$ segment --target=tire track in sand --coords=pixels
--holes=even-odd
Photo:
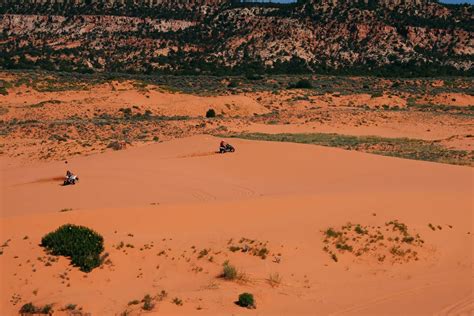
[[[457,315],[466,315],[466,316],[474,314],[474,297],[472,293],[469,294],[469,295],[461,300],[460,300],[453,304],[449,305],[443,309],[439,312],[438,312],[434,314],[438,316]]]
[[[340,310],[330,314],[331,315],[343,315],[349,313],[358,312],[362,312],[369,307],[392,300],[406,296],[411,295],[422,290],[433,287],[439,286],[446,283],[442,282],[438,282],[440,283],[431,284],[400,291],[382,297],[376,298],[373,300],[365,302],[361,304],[349,307],[345,309]]]

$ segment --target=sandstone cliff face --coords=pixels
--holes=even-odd
[[[168,0],[128,1],[31,0],[22,5],[19,1],[5,0],[0,6],[0,49],[4,53],[0,60],[0,65],[7,68],[23,67],[38,67],[57,70],[96,71],[136,71],[143,72],[166,71],[193,73],[214,72],[224,69],[239,71],[261,71],[265,68],[270,71],[326,71],[330,69],[373,69],[387,67],[448,69],[472,72],[474,51],[473,6],[444,6],[430,0],[307,0],[293,6],[276,6],[234,5],[222,0],[172,1]],[[55,13],[48,16],[44,12]]]

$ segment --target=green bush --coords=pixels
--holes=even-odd
[[[239,83],[236,81],[230,81],[227,86],[229,88],[235,88],[239,86]]]
[[[50,304],[45,305],[42,307],[36,306],[30,302],[31,303],[24,304],[21,308],[19,312],[21,315],[36,314],[42,314],[51,315],[53,311],[52,305]]]
[[[32,314],[36,312],[37,309],[38,308],[31,303],[25,303],[21,308],[19,312],[21,314]]]
[[[216,115],[216,113],[214,109],[209,109],[206,113],[206,118],[214,118]]]
[[[56,231],[49,233],[42,238],[41,245],[47,249],[52,255],[59,255],[69,257],[73,265],[79,267],[82,272],[89,272],[101,264],[101,259],[100,255],[104,249],[103,242],[103,237],[94,231],[84,226],[78,226],[70,224],[66,224],[58,228]]]
[[[307,79],[301,79],[295,83],[291,82],[288,87],[290,89],[311,89],[312,87],[312,86],[311,82]]]
[[[243,293],[241,294],[240,294],[238,299],[237,304],[238,305],[242,307],[251,308],[255,308],[255,302],[253,294],[249,293]]]

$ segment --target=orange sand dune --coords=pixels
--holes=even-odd
[[[42,212],[55,212],[63,208],[89,208],[141,206],[156,202],[167,203],[197,202],[211,200],[234,200],[264,196],[323,194],[340,194],[362,192],[374,194],[378,192],[418,192],[424,195],[427,181],[431,183],[431,190],[442,192],[471,193],[471,170],[467,168],[376,156],[330,148],[297,144],[284,144],[231,140],[237,147],[237,153],[225,155],[209,154],[218,149],[219,139],[209,136],[196,136],[188,138],[116,152],[110,152],[99,155],[69,159],[68,164],[61,162],[39,163],[28,166],[9,167],[8,159],[2,164],[3,172],[2,191],[4,195],[4,216],[18,215]],[[81,180],[79,185],[71,187],[60,187],[61,181],[45,183],[40,180],[64,173],[69,169],[78,174]],[[37,186],[20,186],[16,185],[40,181]]]
[[[473,314],[472,277],[472,251],[473,172],[471,168],[390,158],[309,145],[231,140],[238,150],[233,154],[205,154],[215,150],[219,140],[209,136],[198,136],[169,142],[70,160],[67,165],[59,162],[39,163],[21,168],[3,158],[1,166],[1,242],[11,239],[0,257],[1,277],[0,309],[3,315],[14,315],[24,303],[31,301],[38,305],[54,302],[56,309],[73,302],[94,315],[118,315],[127,309],[134,315],[140,312],[138,307],[128,306],[128,302],[165,290],[169,296],[157,304],[152,314],[258,315],[312,315],[316,314],[359,315],[404,314],[419,315]],[[425,244],[419,251],[419,260],[402,263],[379,262],[340,253],[338,262],[334,262],[324,250],[322,230],[343,225],[348,222],[380,226],[391,220],[399,220],[424,239]],[[48,267],[37,259],[46,255],[39,245],[42,235],[65,223],[83,224],[96,230],[104,236],[106,250],[110,255],[111,264],[85,274],[68,265],[68,259],[62,258]],[[270,252],[266,259],[228,250],[230,238],[236,243],[243,237],[265,242]],[[77,172],[82,181],[76,186],[60,187],[60,183],[37,181],[57,176],[67,168]],[[218,277],[226,259],[246,274],[246,282],[226,281]],[[257,301],[257,310],[247,310],[233,304],[241,292],[253,292]],[[273,288],[266,280],[272,272],[281,275],[281,285]],[[134,248],[117,249],[120,242],[132,244]],[[203,248],[210,249],[207,257],[197,258]],[[175,296],[183,300],[182,307],[171,303]],[[441,227],[433,230],[427,224]]]

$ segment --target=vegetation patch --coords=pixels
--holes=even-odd
[[[176,297],[172,300],[172,303],[178,306],[182,306],[183,304],[183,302],[180,298]]]
[[[223,270],[222,277],[227,280],[233,280],[237,279],[238,275],[238,271],[237,270],[234,266],[229,263],[229,261],[225,261],[223,265]]]
[[[295,82],[290,82],[288,86],[289,89],[309,89],[313,88],[313,86],[311,82],[307,79],[301,79]]]
[[[342,148],[348,150],[353,150],[386,156],[390,156],[408,159],[428,161],[459,165],[474,165],[474,151],[456,150],[443,147],[439,142],[416,139],[404,138],[387,138],[375,136],[354,136],[329,133],[290,134],[239,133],[240,134],[220,135],[217,136],[232,138],[230,137],[255,140],[285,142],[289,142],[318,145],[330,147]]]
[[[238,243],[234,243],[231,239],[228,244],[228,249],[232,252],[239,252],[246,253],[251,255],[260,257],[262,259],[266,259],[270,252],[267,246],[267,242],[261,242],[257,240],[254,240],[246,238],[241,238]]]
[[[330,257],[333,261],[338,262],[338,255],[350,254],[356,257],[374,258],[379,262],[383,262],[388,259],[390,262],[402,263],[419,260],[419,251],[423,248],[424,242],[418,234],[411,234],[406,224],[402,223],[397,220],[386,222],[384,228],[377,226],[365,226],[358,224],[348,223],[338,229],[330,228],[322,232],[324,245],[323,250],[328,253]]]
[[[20,315],[29,315],[40,314],[51,315],[53,312],[53,306],[52,304],[48,304],[43,306],[37,306],[30,302],[23,305],[19,311]]]
[[[107,145],[107,148],[112,149],[116,151],[125,149],[126,148],[126,144],[125,142],[113,141]]]
[[[142,309],[146,311],[152,311],[155,306],[154,300],[149,294],[145,295],[142,301],[143,302],[143,306]]]
[[[33,108],[41,108],[48,104],[59,104],[62,102],[58,100],[47,100],[49,101],[44,101],[34,104],[29,105],[26,107]]]
[[[462,115],[470,116],[474,116],[474,105],[464,106],[445,105],[441,104],[420,104],[412,102],[408,102],[408,107],[410,109],[417,110],[423,112],[437,112]]]
[[[240,306],[247,308],[252,309],[256,308],[255,300],[253,294],[244,292],[246,293],[239,294],[238,301],[235,303]]]
[[[223,264],[223,271],[220,277],[226,280],[233,281],[244,282],[248,281],[246,274],[240,271],[227,260]]]
[[[216,117],[216,113],[214,109],[209,109],[206,113],[206,118],[212,118]]]
[[[61,256],[65,256],[71,259],[71,263],[79,268],[82,272],[89,272],[100,265],[102,262],[101,254],[104,250],[103,241],[103,237],[96,232],[84,226],[78,226],[70,224],[67,224],[60,227],[56,230],[46,235],[42,238],[41,245],[43,247],[52,255]]]

